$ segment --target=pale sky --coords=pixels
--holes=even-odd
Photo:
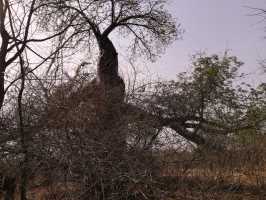
[[[266,38],[264,40],[266,23],[260,23],[261,19],[258,17],[249,15],[254,12],[246,6],[255,7],[266,8],[266,0],[170,0],[169,8],[174,17],[180,22],[185,30],[183,37],[183,40],[178,40],[171,45],[156,63],[148,64],[151,72],[157,74],[161,77],[168,78],[175,78],[175,75],[180,72],[189,70],[190,56],[199,51],[205,51],[210,54],[217,53],[223,53],[226,49],[231,51],[231,55],[239,56],[237,57],[246,64],[243,67],[243,72],[251,74],[248,81],[253,84],[266,80],[266,74],[261,73],[263,71],[259,66],[258,61],[261,59],[266,58]]]

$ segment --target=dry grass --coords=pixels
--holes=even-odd
[[[212,152],[208,150],[202,150],[190,153],[186,152],[175,152],[171,150],[163,152],[160,157],[163,164],[160,176],[154,179],[153,186],[155,193],[159,195],[159,199],[166,200],[266,200],[266,144],[265,140],[258,139],[258,143],[234,148],[221,152]],[[32,186],[28,194],[31,200],[59,200],[75,199],[70,196],[77,188],[75,184],[57,184],[45,186]],[[143,191],[144,185],[138,183],[131,188],[128,192],[138,193],[145,199],[151,199],[144,195]]]
[[[164,161],[166,164],[162,171],[162,175],[160,179],[161,188],[167,194],[165,199],[179,200],[217,200],[266,200],[266,145],[265,138],[259,138],[256,143],[251,145],[239,146],[223,152],[212,152],[203,150],[195,153],[178,153],[168,152],[164,154]]]

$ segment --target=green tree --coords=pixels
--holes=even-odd
[[[226,147],[226,142],[230,135],[235,134],[243,130],[247,130],[252,127],[258,127],[258,124],[265,120],[265,115],[263,118],[263,112],[259,112],[260,117],[251,117],[266,105],[262,97],[263,93],[260,89],[249,89],[246,84],[237,86],[233,85],[236,78],[239,78],[238,69],[244,64],[235,57],[225,53],[224,56],[200,54],[195,55],[192,65],[193,71],[191,74],[187,73],[181,73],[176,81],[163,82],[153,85],[152,90],[156,91],[150,96],[145,93],[143,95],[144,104],[136,100],[135,104],[144,106],[142,108],[147,117],[153,117],[159,127],[168,127],[175,131],[189,141],[191,141],[200,146],[208,146],[214,149],[218,149]],[[252,122],[251,118],[256,120]]]

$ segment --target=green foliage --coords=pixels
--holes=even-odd
[[[209,145],[227,143],[227,140],[233,135],[248,135],[251,137],[253,133],[262,133],[262,123],[265,127],[265,83],[257,88],[253,88],[247,84],[236,85],[236,83],[242,75],[238,72],[243,63],[237,57],[229,55],[227,51],[223,56],[217,55],[207,55],[204,53],[197,54],[193,56],[192,69],[192,73],[180,73],[175,81],[162,82],[155,84],[154,88],[155,92],[150,96],[146,97],[145,102],[150,102],[145,106],[154,113],[175,124],[176,131],[190,141],[195,136],[203,138],[201,140],[197,139],[192,142],[198,143],[200,140],[201,145]]]

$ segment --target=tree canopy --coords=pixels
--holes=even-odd
[[[40,20],[45,28],[55,30],[61,29],[67,26],[71,26],[72,27],[71,31],[78,31],[79,35],[75,38],[77,42],[85,42],[90,45],[101,36],[106,37],[116,30],[118,31],[120,37],[124,36],[127,40],[130,51],[134,54],[140,55],[144,53],[148,58],[152,59],[157,53],[160,50],[170,43],[175,39],[180,36],[181,30],[165,7],[167,1],[163,0],[109,0],[97,1],[69,0],[65,1],[57,0],[48,0],[44,1],[41,1],[41,5],[46,5],[40,12]]]

